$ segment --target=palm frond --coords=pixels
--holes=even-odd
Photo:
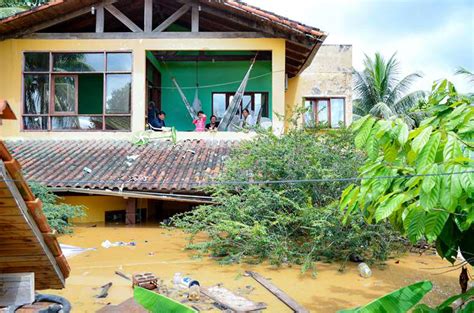
[[[397,114],[406,114],[411,109],[416,106],[419,101],[425,97],[425,92],[423,91],[414,91],[404,96],[399,100],[391,105],[391,107],[396,113]]]
[[[458,75],[462,75],[466,77],[469,81],[474,82],[474,73],[470,71],[465,68],[461,67],[460,67],[456,70],[455,74]]]
[[[396,114],[388,105],[382,102],[378,102],[369,112],[370,115],[371,113],[371,115],[379,118],[388,119],[395,116]]]
[[[412,85],[417,79],[422,77],[423,76],[419,73],[413,73],[406,76],[395,84],[392,87],[387,99],[386,98],[386,103],[390,105],[394,104],[406,93],[410,90]]]

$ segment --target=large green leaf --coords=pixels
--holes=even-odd
[[[355,138],[355,144],[357,148],[362,149],[367,141],[372,131],[372,128],[375,122],[375,118],[369,117],[371,118],[366,119],[361,126]]]
[[[430,241],[431,241],[435,240],[442,231],[447,220],[449,216],[449,213],[443,210],[433,210],[429,212],[428,212],[426,217],[425,230],[426,235],[429,240]]]
[[[422,281],[399,289],[393,292],[375,300],[364,306],[359,308],[338,311],[338,313],[405,313],[417,304],[432,288],[432,283],[429,281]]]
[[[439,132],[435,133],[431,136],[426,144],[422,149],[417,159],[417,168],[419,169],[427,166],[434,163],[436,155],[440,142],[441,138],[441,134]]]
[[[430,137],[433,127],[431,126],[429,126],[427,127],[421,131],[421,133],[413,139],[412,144],[412,148],[415,152],[419,152],[425,145],[428,141]]]
[[[377,222],[381,221],[381,220],[386,218],[393,214],[401,205],[406,199],[406,196],[403,194],[399,194],[395,196],[382,203],[377,209],[375,214],[375,218]]]
[[[414,243],[421,239],[425,229],[425,222],[426,212],[420,207],[415,207],[410,210],[406,217],[404,221],[404,227],[410,240]]]
[[[197,311],[182,304],[172,299],[166,297],[162,295],[146,289],[139,287],[134,287],[134,300],[137,302],[150,312],[153,313],[161,313],[165,312],[170,313],[196,313]]]
[[[399,127],[397,139],[400,144],[401,145],[403,146],[408,140],[409,130],[408,126],[406,123],[402,123],[401,125],[400,123],[400,129]]]

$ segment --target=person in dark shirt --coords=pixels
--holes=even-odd
[[[206,126],[206,130],[209,131],[217,131],[219,124],[219,122],[217,122],[217,117],[214,115],[212,115],[210,119],[210,123],[207,123]]]
[[[151,129],[155,131],[162,131],[162,127],[166,127],[165,121],[166,113],[162,111],[158,111],[154,102],[152,101],[151,100],[149,105],[148,112],[148,123]]]

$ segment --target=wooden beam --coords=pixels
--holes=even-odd
[[[125,15],[112,4],[108,4],[104,6],[107,11],[108,11],[122,23],[126,26],[133,32],[142,32],[142,29],[139,27]]]
[[[152,31],[152,27],[153,9],[153,0],[144,0],[144,31],[146,32],[150,32]]]
[[[259,274],[251,271],[247,271],[246,273],[258,282],[269,291],[284,303],[296,313],[309,313],[309,311],[298,303],[286,293],[271,282]]]
[[[188,11],[191,5],[185,4],[182,6],[169,17],[154,29],[153,32],[162,32],[165,30],[172,24],[176,21]]]
[[[154,55],[157,59],[167,61],[217,61],[215,62],[224,61],[248,61],[254,58],[255,55],[195,55],[165,55],[158,52],[154,52]],[[257,61],[268,61],[272,59],[271,53],[258,52]]]
[[[256,32],[200,32],[196,33],[190,32],[155,32],[147,33],[143,32],[139,33],[129,32],[111,32],[97,33],[38,33],[30,34],[23,37],[29,39],[210,39],[208,38],[217,39],[253,38],[266,38],[270,36],[267,34]]]
[[[200,7],[196,5],[194,5],[192,6],[191,23],[191,31],[194,32],[199,32],[199,15]]]
[[[98,5],[96,9],[96,24],[95,29],[96,33],[103,33],[104,31],[104,6],[102,5]]]

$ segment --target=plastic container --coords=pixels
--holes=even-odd
[[[188,300],[193,301],[199,301],[200,299],[200,288],[199,283],[196,282],[198,281],[193,281],[193,282],[189,288],[188,296]]]
[[[361,277],[368,278],[372,276],[372,272],[370,268],[366,263],[363,262],[358,265],[358,270]]]
[[[193,285],[200,285],[198,281],[193,279],[189,277],[183,277],[181,273],[175,273],[173,278],[173,282],[176,287],[183,288],[189,288]]]

